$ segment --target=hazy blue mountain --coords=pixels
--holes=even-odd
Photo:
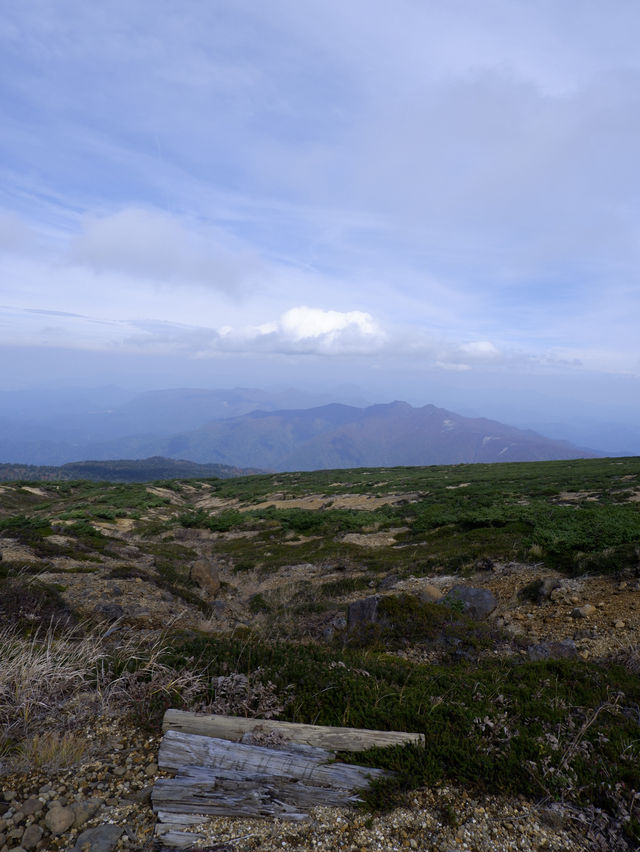
[[[294,389],[274,391],[246,388],[215,390],[187,388],[170,389],[136,394],[116,388],[98,388],[52,391],[0,391],[0,462],[19,462],[33,464],[59,464],[88,458],[137,457],[155,454],[154,443],[158,438],[196,429],[209,421],[243,415],[258,409],[265,411],[296,408],[310,408],[330,401],[332,397]],[[348,389],[336,391],[353,400],[357,393]]]
[[[201,463],[213,463],[272,470],[301,470],[369,466],[452,464],[472,462],[527,461],[589,457],[597,454],[574,446],[566,442],[549,439],[529,430],[522,430],[483,418],[467,418],[431,405],[416,409],[403,401],[363,408],[334,404],[304,410],[256,411],[237,417],[213,421],[199,428],[169,436],[134,436],[90,446],[88,450],[91,459],[140,458],[155,455],[192,460]]]

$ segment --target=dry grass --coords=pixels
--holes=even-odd
[[[611,640],[613,646],[611,655],[611,659],[615,662],[622,665],[635,675],[640,675],[640,643],[636,638],[631,639],[627,638],[622,640],[613,638]]]
[[[150,645],[137,638],[122,643],[113,650],[110,665],[103,665],[99,679],[99,686],[105,708],[117,713],[127,712],[140,724],[151,726],[157,725],[168,706],[189,707],[207,691],[207,680],[202,673],[188,669],[177,670],[163,661],[168,649],[165,636],[160,636]],[[114,663],[117,668],[125,667],[118,676],[114,675]]]
[[[60,733],[56,731],[49,731],[28,736],[20,743],[18,747],[8,760],[9,767],[14,771],[29,771],[35,769],[57,770],[69,768],[77,764],[85,757],[91,746],[90,742],[84,736],[68,731]]]
[[[39,720],[51,714],[76,692],[88,686],[95,678],[96,667],[104,656],[101,643],[94,636],[77,639],[72,639],[56,636],[53,627],[38,630],[29,637],[25,637],[12,624],[0,628],[0,658],[2,662],[0,669],[0,724],[4,729],[4,736],[21,736],[32,730]]]

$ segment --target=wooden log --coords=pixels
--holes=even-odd
[[[179,770],[184,767],[201,766],[240,771],[247,775],[275,775],[291,781],[303,781],[311,786],[322,786],[354,791],[366,787],[371,779],[386,776],[385,772],[378,769],[345,764],[324,765],[316,758],[289,752],[280,752],[273,749],[257,746],[250,746],[215,738],[170,730],[165,733],[159,749],[158,764],[160,768]]]
[[[308,785],[299,781],[291,782],[284,778],[271,775],[248,775],[238,771],[201,767],[186,767],[174,778],[157,780],[152,793],[153,811],[164,813],[206,814],[211,815],[283,816],[282,804],[286,802],[289,811],[298,812],[318,805],[340,807],[356,804],[361,801],[359,797],[343,790]]]
[[[172,730],[239,742],[245,734],[259,728],[265,732],[279,732],[290,742],[304,744],[332,751],[362,751],[374,746],[383,747],[408,743],[424,744],[424,734],[390,731],[374,731],[362,729],[310,725],[269,720],[264,720],[216,715],[201,715],[169,708],[164,715],[163,728],[165,732]]]
[[[156,825],[154,834],[161,844],[159,852],[170,852],[175,849],[187,849],[192,847],[197,843],[205,840],[205,836],[200,834],[183,831],[177,826],[165,824],[166,825]]]

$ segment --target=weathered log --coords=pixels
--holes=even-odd
[[[195,843],[205,840],[205,835],[183,831],[179,828],[180,822],[176,825],[162,824],[156,825],[154,834],[162,844],[160,848],[159,852],[165,852],[165,850],[169,850],[189,848],[193,847]]]
[[[370,779],[385,776],[385,772],[381,770],[346,764],[323,765],[318,759],[290,752],[282,752],[259,746],[250,746],[215,738],[170,730],[165,733],[160,746],[158,764],[161,768],[179,770],[185,767],[203,766],[229,770],[237,770],[247,775],[269,775],[281,777],[290,781],[304,781],[311,786],[322,786],[348,790],[360,789],[367,786]]]
[[[152,793],[154,811],[171,813],[178,811],[187,814],[273,816],[292,818],[289,814],[283,815],[282,804],[287,802],[287,811],[295,812],[318,805],[339,807],[356,804],[361,801],[359,797],[343,790],[308,785],[300,781],[291,782],[279,776],[259,774],[248,775],[238,771],[204,767],[184,767],[175,778],[157,780]]]
[[[408,743],[424,744],[424,734],[390,731],[374,731],[362,729],[310,725],[269,720],[264,720],[216,715],[201,715],[169,708],[164,715],[163,728],[165,732],[171,730],[234,741],[240,741],[245,734],[258,728],[265,732],[279,732],[288,741],[335,751],[362,751],[374,746],[383,747]]]

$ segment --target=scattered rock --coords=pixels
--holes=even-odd
[[[590,604],[584,604],[584,605],[577,607],[573,609],[571,614],[572,618],[587,618],[591,616],[596,612],[596,608]]]
[[[213,563],[203,559],[195,561],[191,569],[191,578],[205,593],[210,598],[214,598],[220,588],[221,583],[217,569]]]
[[[45,823],[53,835],[62,834],[70,828],[74,821],[75,817],[74,810],[70,807],[64,806],[53,806],[47,813],[45,819]]]
[[[21,845],[25,850],[30,850],[36,847],[42,838],[44,832],[41,826],[35,823],[31,823],[25,830],[22,836]]]
[[[101,615],[107,619],[115,621],[123,617],[124,613],[122,605],[102,601],[95,605],[94,610],[97,614]]]
[[[527,653],[530,660],[535,661],[539,661],[551,659],[572,659],[578,657],[578,650],[573,640],[567,639],[568,640],[544,642],[534,645],[530,645],[527,649]]]
[[[554,591],[561,588],[561,582],[558,578],[547,577],[541,581],[537,594],[537,600],[540,604],[546,600],[550,600]]]
[[[71,852],[113,852],[117,845],[120,838],[124,832],[124,828],[113,824],[106,824],[98,827],[88,829],[80,834],[77,839],[75,846],[72,847]]]
[[[378,618],[378,607],[380,598],[377,594],[354,602],[348,605],[347,620],[348,628],[351,630],[360,625],[377,622]]]
[[[463,606],[463,612],[470,617],[479,620],[487,617],[497,608],[497,600],[493,594],[487,589],[459,585],[452,588],[443,598],[443,602],[461,602]]]
[[[27,799],[22,805],[18,811],[25,816],[36,814],[41,812],[44,807],[43,802],[39,798],[32,796]]]
[[[102,805],[102,800],[98,799],[91,799],[86,801],[74,802],[70,806],[74,813],[74,822],[73,824],[75,828],[80,828],[97,813]]]

